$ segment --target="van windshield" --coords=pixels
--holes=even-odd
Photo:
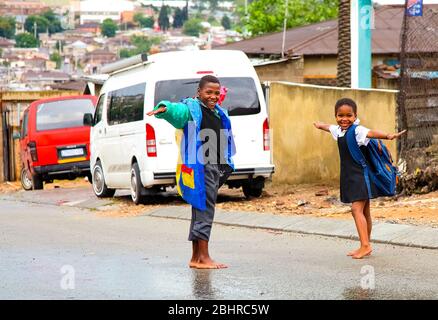
[[[36,123],[37,131],[49,130],[84,126],[83,125],[83,117],[85,113],[90,113],[94,114],[94,108],[92,100],[88,99],[68,99],[66,100],[49,102],[40,104],[37,108]]]
[[[255,114],[260,113],[260,105],[254,80],[252,78],[236,77],[222,77],[224,78],[219,78],[221,85],[227,88],[227,94],[225,99],[222,103],[222,107],[227,110],[230,116],[235,116]],[[200,79],[182,79],[178,80],[172,80],[160,81],[156,83],[155,97],[154,101],[156,106],[161,100],[167,100],[173,102],[178,102],[188,97],[192,97],[196,96],[199,80]]]

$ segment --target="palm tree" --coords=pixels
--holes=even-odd
[[[338,21],[338,47],[337,70],[337,87],[351,87],[351,42],[350,19],[350,0],[339,0]]]

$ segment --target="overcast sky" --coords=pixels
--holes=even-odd
[[[373,0],[373,2],[381,4],[403,4],[406,2],[403,0]],[[438,4],[438,0],[423,0],[423,4]]]

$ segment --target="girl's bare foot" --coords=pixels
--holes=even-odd
[[[347,256],[353,256],[357,254],[360,250],[360,247],[359,249],[351,251],[352,252],[347,253]],[[371,250],[368,254],[365,255],[368,256],[371,254]]]
[[[358,250],[349,251],[351,252],[347,253],[347,256],[352,256],[358,253],[360,249],[356,249]]]
[[[364,246],[366,247],[362,247],[355,253],[357,254],[352,255],[352,258],[355,259],[361,259],[366,256],[369,256],[371,254],[372,250],[371,246]]]

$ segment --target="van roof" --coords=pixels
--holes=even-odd
[[[198,51],[175,51],[158,53],[148,56],[147,62],[139,64],[135,66],[127,67],[118,71],[111,75],[109,79],[133,75],[133,73],[144,73],[145,78],[149,75],[157,80],[177,78],[197,78],[209,73],[219,77],[224,76],[256,76],[254,68],[246,55],[243,51],[233,50],[200,50]]]

